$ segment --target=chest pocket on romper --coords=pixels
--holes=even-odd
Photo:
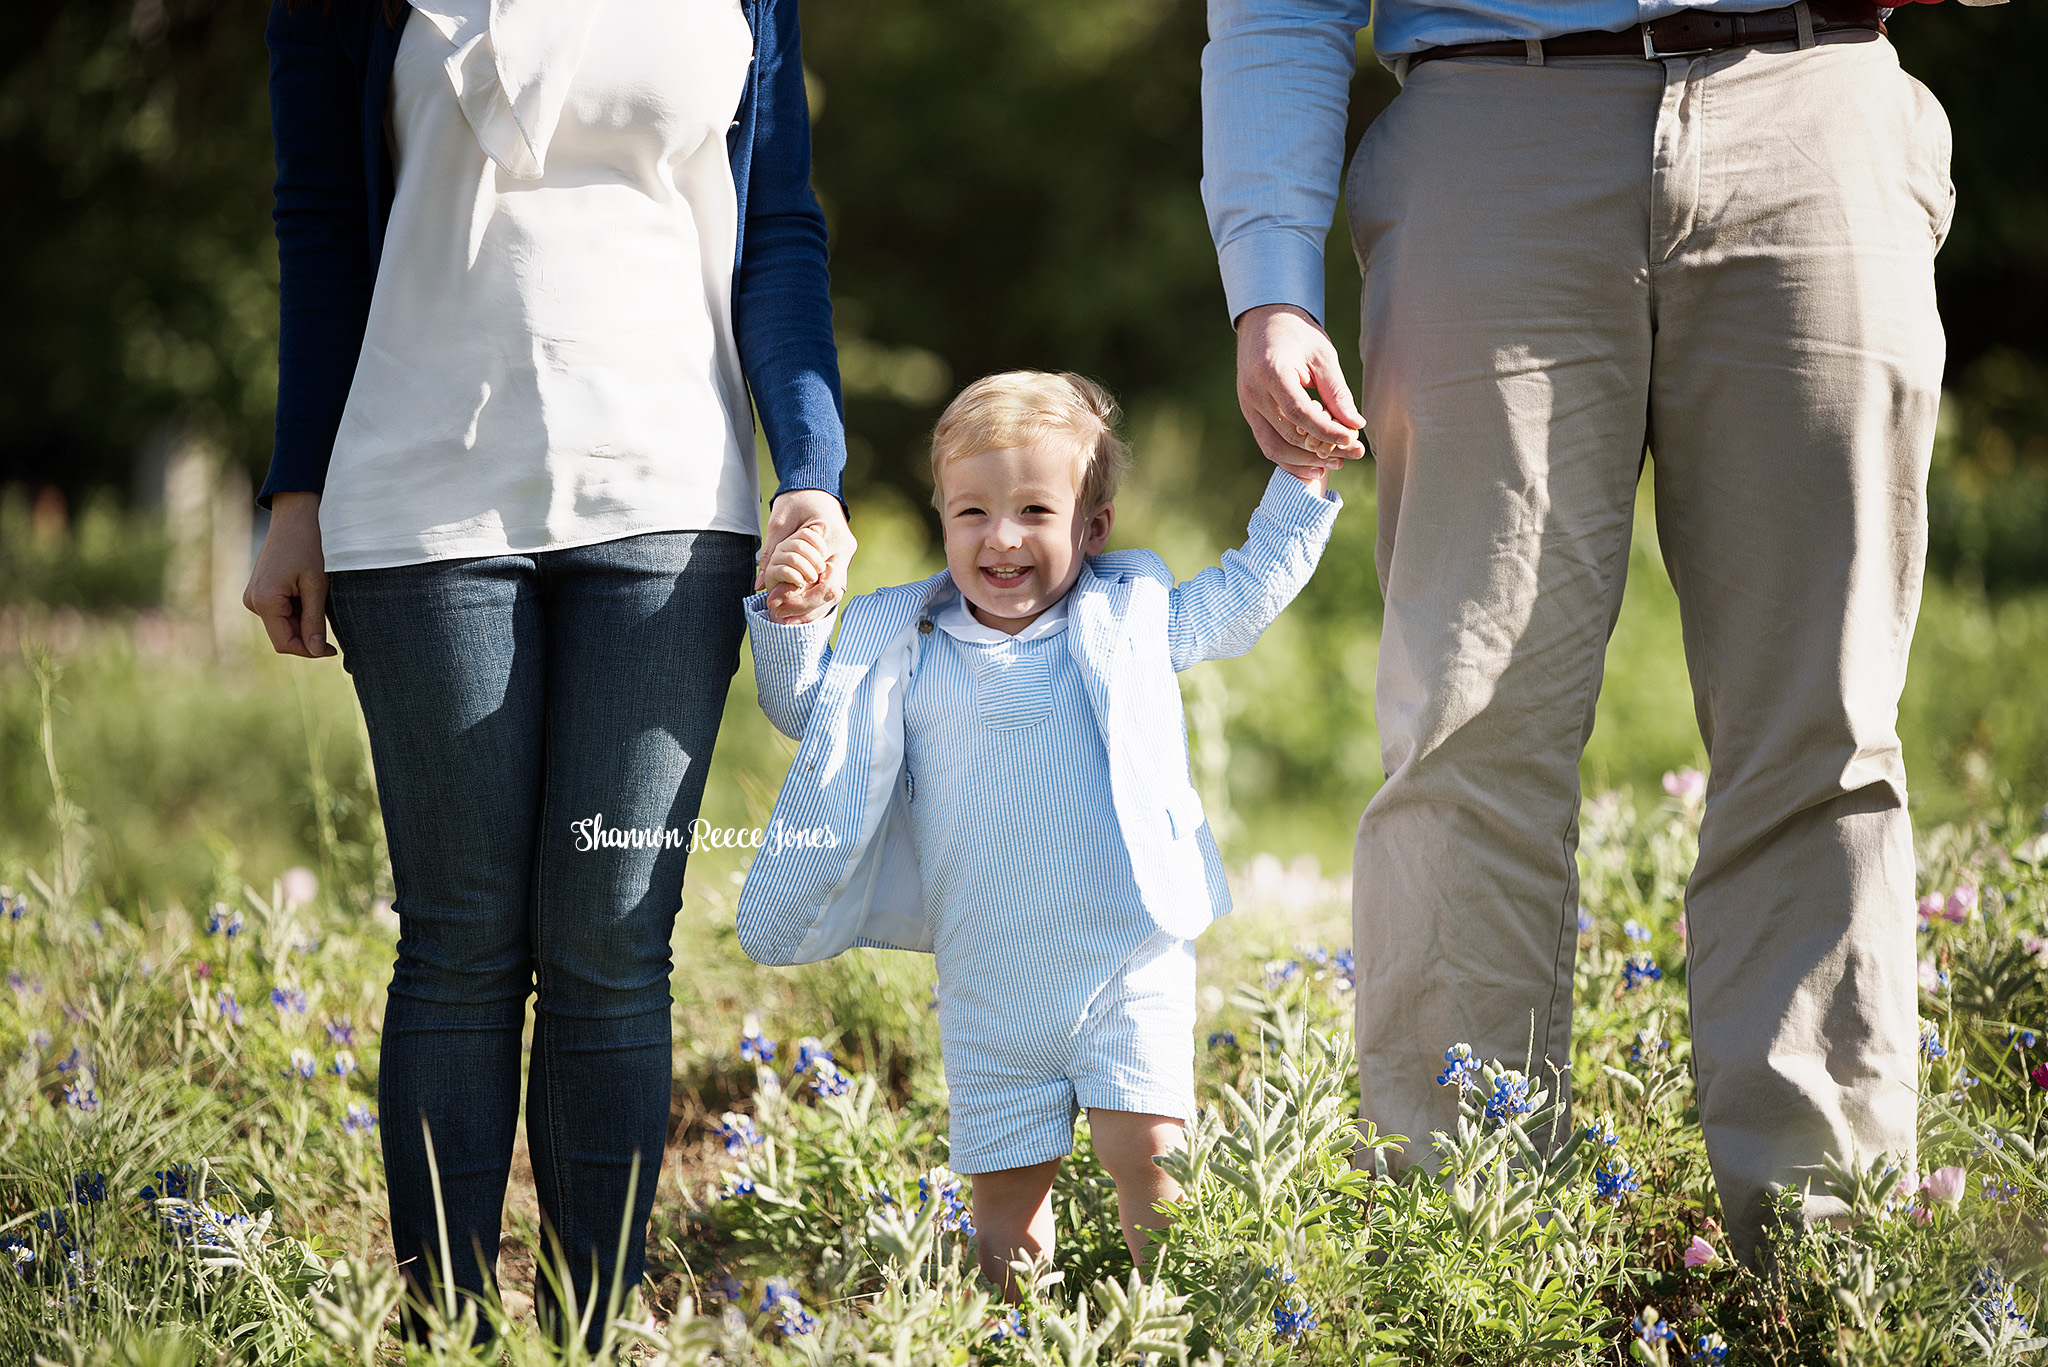
[[[985,725],[996,732],[1026,729],[1042,721],[1051,711],[1050,657],[1046,649],[1026,650],[1013,645],[982,648],[973,657],[974,693],[978,715]]]

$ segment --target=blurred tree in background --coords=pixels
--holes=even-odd
[[[1199,0],[993,0],[967,7],[926,0],[844,0],[805,7],[806,45],[817,118],[816,179],[831,218],[854,436],[852,487],[877,482],[924,501],[924,433],[956,383],[992,369],[1022,365],[1085,370],[1120,393],[1140,426],[1161,414],[1191,451],[1175,499],[1226,536],[1263,472],[1235,411],[1230,337],[1199,197],[1199,58],[1206,26]],[[58,485],[75,504],[93,486],[127,487],[138,450],[167,424],[195,425],[259,479],[268,456],[274,377],[275,304],[262,0],[17,0],[0,10],[0,167],[12,205],[0,225],[10,324],[0,345],[0,481]],[[1955,128],[1960,209],[1939,266],[1954,396],[1937,478],[1936,563],[1992,585],[2048,581],[2048,333],[2048,154],[2039,135],[2048,98],[2029,55],[2048,48],[2048,9],[2022,3],[1993,8],[1913,7],[1892,25],[1905,64],[1941,97]],[[1355,367],[1355,270],[1340,234],[1333,239],[1330,325]],[[1353,137],[1395,91],[1369,55],[1354,86]]]
[[[1139,458],[1120,505],[1116,544],[1151,544],[1188,573],[1237,540],[1268,470],[1236,411],[1231,335],[1199,194],[1202,0],[840,0],[803,9],[820,193],[832,227],[834,287],[851,428],[849,479],[868,567],[905,577],[931,569],[926,434],[948,396],[973,376],[1014,365],[1079,370],[1104,381],[1124,400]],[[147,517],[123,524],[115,500],[163,497],[204,517],[216,457],[260,480],[270,455],[277,308],[262,0],[11,0],[0,8],[0,168],[10,205],[0,222],[8,327],[0,343],[0,641],[9,636],[5,603],[69,604],[87,611],[152,602],[161,585],[187,581],[189,601],[208,596],[196,566],[212,545],[214,615],[224,653],[244,621],[231,549],[248,530],[222,510],[248,504],[230,479],[212,504],[211,529],[155,534]],[[1893,18],[1893,43],[1950,113],[1960,207],[1936,268],[1949,340],[1948,390],[1931,487],[1933,571],[1902,723],[1922,797],[1946,814],[2004,781],[2048,793],[2048,739],[2037,705],[2048,629],[2048,242],[2048,90],[2036,68],[2048,44],[2048,6],[2019,2],[1997,7],[1914,6]],[[1318,848],[1339,859],[1360,803],[1381,778],[1371,710],[1377,631],[1370,471],[1339,478],[1353,502],[1314,582],[1253,655],[1187,677],[1197,774],[1238,850]],[[1629,601],[1610,659],[1586,774],[1593,784],[1639,781],[1698,757],[1673,602],[1642,519]],[[1359,280],[1342,231],[1331,236],[1327,324],[1355,379]],[[720,749],[770,773],[777,754],[750,702],[737,698]],[[1348,129],[1352,141],[1398,91],[1363,43]],[[0,788],[40,802],[26,749],[17,782],[0,762]],[[109,789],[136,753],[110,744]],[[26,725],[0,704],[0,742]],[[1225,771],[1238,816],[1216,802]]]

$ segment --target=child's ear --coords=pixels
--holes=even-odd
[[[1113,505],[1105,504],[1091,516],[1087,523],[1081,552],[1086,556],[1099,555],[1106,547],[1114,517]]]

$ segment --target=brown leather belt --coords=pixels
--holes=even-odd
[[[1409,66],[1436,59],[1475,56],[1519,56],[1535,64],[1540,58],[1603,55],[1629,55],[1651,60],[1692,55],[1734,47],[1802,38],[1798,5],[1747,13],[1687,9],[1648,24],[1641,24],[1617,32],[1581,31],[1539,41],[1490,41],[1435,46],[1410,55]],[[1885,33],[1879,6],[1867,0],[1810,0],[1806,7],[1813,35],[1855,28]]]

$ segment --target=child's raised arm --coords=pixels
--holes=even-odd
[[[1324,549],[1342,501],[1341,496],[1304,483],[1281,468],[1275,468],[1261,502],[1250,519],[1245,546],[1224,553],[1220,566],[1208,568],[1171,591],[1169,625],[1171,659],[1177,672],[1204,661],[1245,654],[1311,577]]]
[[[749,596],[744,605],[756,675],[757,697],[764,712],[781,733],[801,740],[831,657],[829,641],[834,619],[830,612],[809,621],[779,623],[767,614],[768,591]]]

